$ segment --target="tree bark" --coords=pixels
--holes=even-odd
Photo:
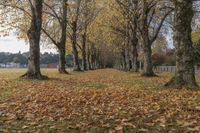
[[[40,40],[42,24],[42,14],[43,4],[43,0],[34,0],[30,3],[32,16],[31,20],[31,24],[29,29],[27,33],[27,34],[29,41],[29,45],[30,45],[29,49],[28,66],[28,70],[26,74],[22,75],[22,77],[33,79],[44,79],[48,78],[46,76],[42,76],[40,69]]]
[[[121,53],[123,64],[123,69],[125,72],[127,64],[126,59],[125,48],[123,48],[123,51]]]
[[[72,24],[73,35],[72,36],[72,45],[74,60],[74,71],[81,71],[81,67],[80,66],[78,53],[77,44],[77,22],[73,21]]]
[[[85,32],[82,36],[82,42],[83,40],[82,45],[82,52],[83,64],[83,68],[86,72],[88,70],[87,67],[87,59],[86,55],[87,57],[86,52],[86,44],[87,36]]]
[[[137,45],[137,41],[136,40],[138,39],[133,39],[132,44],[132,69],[134,72],[138,72],[138,63],[137,65],[138,61],[138,56]]]
[[[174,2],[175,6],[174,26],[174,43],[176,50],[176,71],[175,76],[165,85],[169,87],[181,88],[185,87],[192,88],[197,88],[198,86],[196,82],[195,75],[194,62],[193,55],[193,51],[191,35],[192,30],[191,27],[192,19],[194,14],[193,9],[193,2],[188,0],[177,0]]]
[[[96,61],[96,63],[97,67],[96,65],[97,69],[100,69],[100,52],[101,51],[97,50]]]
[[[60,36],[58,43],[55,38],[50,35],[52,34],[48,33],[48,31],[44,28],[42,28],[43,33],[45,33],[45,34],[52,42],[57,48],[59,53],[59,62],[58,69],[59,73],[64,74],[68,74],[68,73],[65,69],[66,61],[65,57],[66,53],[66,46],[67,30],[67,14],[68,4],[68,0],[62,0],[62,17],[58,17],[58,15],[55,16],[55,17],[58,21],[60,26],[61,32],[61,38]],[[44,4],[52,10],[54,10],[51,6],[46,3]]]
[[[91,63],[91,53],[89,45],[87,47],[87,55],[88,69],[91,70],[92,70]]]
[[[61,26],[61,31],[62,29],[61,34],[60,43],[58,44],[59,54],[59,67],[58,69],[59,73],[64,74],[68,74],[68,73],[65,68],[66,62],[66,57],[65,59],[66,53],[66,38],[67,34],[66,36],[67,32],[66,34],[67,26],[67,4],[68,0],[63,0],[62,3],[63,12]]]
[[[138,1],[136,1],[138,0],[134,1],[134,13],[135,13],[132,19],[131,28],[131,34],[132,32],[131,36],[132,50],[132,69],[134,72],[138,72],[138,48],[137,50],[138,42],[137,32],[138,28],[138,12],[137,14],[138,10]]]
[[[95,70],[95,62],[96,54],[96,50],[94,46],[94,44],[92,44],[91,49],[91,64],[92,70]]]
[[[129,41],[128,41],[125,48],[125,53],[126,67],[126,71],[130,71],[131,68],[130,55],[129,49],[130,51],[129,45]]]
[[[58,49],[59,51],[59,63],[58,70],[60,74],[68,74],[68,73],[65,68],[66,62],[66,58],[65,57],[66,55],[65,48],[60,48]],[[63,44],[63,46],[64,46],[64,45]]]
[[[144,55],[144,64],[142,76],[145,76],[150,77],[155,76],[154,72],[153,71],[152,58],[151,60],[152,52],[151,47],[152,43],[149,38],[149,34],[148,19],[148,2],[146,0],[142,0],[144,1],[140,1],[142,2],[140,3],[142,8],[141,9],[141,13],[139,21],[139,30],[141,43]]]
[[[153,71],[152,58],[151,60],[152,52],[151,45],[147,42],[143,42],[143,47],[144,61],[143,71],[142,76],[145,76],[150,77],[155,76],[154,72]]]
[[[142,75],[151,77],[152,76],[156,76],[153,71],[152,61],[151,56],[152,56],[152,52],[151,47],[155,40],[156,40],[161,29],[165,20],[169,14],[174,10],[172,9],[163,10],[165,11],[163,15],[164,16],[161,16],[160,22],[156,23],[158,22],[153,21],[154,19],[158,19],[156,16],[157,9],[156,8],[158,1],[155,1],[155,3],[151,1],[144,0],[140,0],[138,4],[138,5],[140,8],[139,13],[140,11],[140,14],[138,24],[138,30],[140,35],[141,43],[143,49],[144,55],[144,70]],[[153,33],[148,31],[150,28],[154,28],[151,30],[155,31]],[[156,26],[155,27],[153,26],[152,25],[152,24]],[[153,3],[155,4],[152,4]]]

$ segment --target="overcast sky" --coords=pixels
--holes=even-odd
[[[22,52],[26,52],[29,51],[29,45],[25,43],[25,41],[17,39],[14,35],[9,35],[11,36],[4,37],[0,37],[0,52],[4,52],[17,53],[20,51]],[[56,53],[56,51],[52,49],[42,48],[41,46],[41,50],[42,54],[44,52],[51,52]]]
[[[29,45],[25,43],[25,41],[17,39],[16,36],[12,35],[5,37],[0,37],[0,52],[3,52],[18,53],[20,50],[22,53],[25,52],[29,51]],[[41,51],[42,53],[46,52],[50,52],[57,53],[55,49],[49,49],[41,47]],[[172,48],[173,46],[171,36],[167,35],[169,36],[167,36],[168,46]]]

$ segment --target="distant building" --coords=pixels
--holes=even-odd
[[[20,68],[20,63],[16,63],[10,62],[11,63],[7,63],[2,66],[5,68]]]
[[[0,63],[0,68],[25,68],[28,66],[25,64],[23,64],[10,62],[8,63]]]
[[[47,68],[48,65],[46,64],[40,64],[40,67],[43,68]]]
[[[6,68],[6,64],[0,63],[0,68]]]
[[[29,66],[27,64],[23,64],[10,62],[11,63],[0,63],[0,68],[26,68]],[[52,63],[50,64],[41,64],[40,67],[43,68],[58,68],[58,64],[56,63]]]
[[[48,63],[47,68],[57,68],[58,66],[58,64],[49,64]]]

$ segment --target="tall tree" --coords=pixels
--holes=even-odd
[[[72,48],[74,59],[74,71],[81,71],[81,68],[79,60],[78,45],[77,46],[78,40],[78,32],[77,34],[78,30],[78,23],[80,16],[80,11],[82,0],[76,0],[75,3],[75,7],[72,11],[71,9],[72,17],[71,23],[72,35],[71,33],[70,37],[72,44]]]
[[[46,10],[44,12],[47,16],[45,24],[42,30],[45,34],[57,48],[59,53],[59,65],[58,69],[59,73],[63,73],[66,74],[68,73],[65,68],[66,62],[65,55],[66,57],[66,51],[67,27],[67,16],[68,4],[68,0],[61,0],[61,2],[57,1],[55,1],[51,3],[45,3]],[[49,24],[51,20],[52,20],[53,25],[51,25]],[[55,30],[56,28],[57,32],[55,34]],[[60,10],[59,11],[56,9],[60,8]],[[53,17],[53,19],[51,19],[49,18]],[[58,27],[57,25],[58,23]]]
[[[174,77],[166,84],[166,86],[179,88],[186,87],[193,88],[197,88],[198,86],[195,79],[195,71],[194,66],[193,51],[191,35],[192,30],[191,26],[193,15],[194,17],[193,5],[193,1],[191,0],[173,0],[174,6],[175,4],[174,24],[174,43],[176,50],[176,73]]]
[[[166,2],[165,2],[161,0],[153,0],[149,1],[145,0],[140,0],[142,1],[139,1],[138,5],[140,5],[139,8],[140,11],[139,12],[140,15],[138,23],[139,23],[138,27],[139,31],[140,41],[142,48],[144,56],[144,61],[143,76],[155,76],[154,72],[153,71],[153,67],[151,58],[152,54],[152,48],[151,50],[152,45],[155,41],[156,40],[161,29],[165,20],[169,14],[174,10],[166,7]],[[159,23],[158,21],[158,17],[160,21]],[[158,11],[159,9],[159,13]],[[155,20],[156,18],[156,22]]]
[[[43,0],[38,0],[18,1],[7,1],[5,0],[0,2],[1,6],[5,7],[6,11],[7,14],[11,14],[9,19],[5,14],[6,19],[8,19],[8,22],[11,21],[8,26],[9,30],[15,29],[18,31],[19,29],[18,37],[24,36],[26,32],[26,37],[21,37],[28,39],[29,43],[29,48],[28,67],[28,71],[23,75],[21,76],[24,77],[34,79],[46,79],[47,77],[42,75],[40,69],[40,41],[42,25],[43,4]],[[19,15],[18,17],[14,16],[20,13],[18,12],[23,12],[23,15]],[[27,21],[21,21],[22,17],[27,19]],[[26,28],[29,27],[28,29]]]
[[[130,17],[131,22],[131,26],[130,24],[131,29],[129,35],[130,33],[130,37],[131,41],[130,40],[132,47],[132,52],[131,50],[132,56],[132,69],[134,72],[138,72],[138,50],[137,48],[139,44],[137,43],[139,43],[138,40],[138,33],[137,35],[138,27],[138,8],[137,10],[138,4],[138,0],[132,0],[131,2],[130,0],[130,4],[133,6],[130,7],[131,13],[130,11],[131,15],[131,19]]]
[[[42,16],[43,4],[43,0],[29,0],[29,2],[31,10],[31,22],[30,27],[27,33],[27,34],[29,41],[30,48],[29,49],[28,65],[28,69],[27,73],[22,76],[24,77],[38,79],[42,79],[47,78],[46,76],[42,76],[40,69],[40,40],[42,25]]]

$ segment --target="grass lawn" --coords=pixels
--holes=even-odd
[[[164,88],[163,85],[171,78],[172,74],[166,73],[158,74],[160,77],[150,78],[139,77],[141,76],[139,74],[123,72],[111,69],[100,70],[77,73],[73,73],[69,75],[59,75],[56,70],[43,70],[42,73],[47,75],[52,79],[44,81],[19,79],[18,77],[26,71],[22,69],[0,69],[0,132],[19,132],[24,133],[28,132],[49,133],[121,133],[149,132],[151,133],[170,132],[200,132],[200,91],[169,89]],[[200,76],[197,76],[198,81],[200,81]]]

